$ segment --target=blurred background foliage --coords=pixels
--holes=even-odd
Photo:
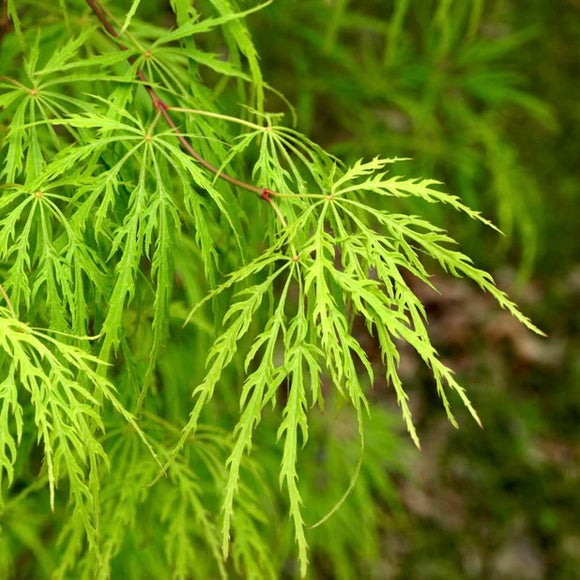
[[[537,341],[492,307],[491,303],[466,284],[440,277],[441,296],[424,291],[432,332],[440,349],[468,386],[485,421],[482,432],[464,416],[459,433],[450,429],[430,392],[428,381],[410,352],[401,365],[414,392],[424,449],[422,455],[391,445],[390,467],[397,499],[381,517],[390,520],[376,531],[374,561],[362,550],[343,565],[326,566],[323,549],[316,577],[349,577],[357,560],[364,565],[357,572],[366,578],[574,578],[580,568],[580,458],[578,428],[580,417],[580,238],[578,231],[580,176],[580,91],[580,3],[575,0],[472,0],[303,0],[277,1],[251,19],[266,79],[296,106],[298,128],[346,160],[379,155],[413,158],[405,167],[410,175],[434,177],[445,183],[445,188],[492,217],[507,235],[500,241],[463,220],[429,207],[402,206],[405,211],[419,211],[448,228],[472,254],[494,274],[550,336]],[[394,409],[391,393],[376,387],[375,408]],[[370,352],[374,345],[361,328],[361,340]],[[330,519],[326,532],[331,539],[335,531]],[[356,527],[343,522],[356,539]]]

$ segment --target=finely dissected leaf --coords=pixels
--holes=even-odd
[[[214,4],[223,15],[215,18],[206,18],[202,20],[190,20],[187,24],[180,27],[174,31],[166,34],[160,39],[154,43],[153,47],[163,44],[171,43],[182,38],[207,32],[218,26],[241,20],[252,13],[262,9],[271,2],[267,2],[242,12],[233,12],[230,2],[218,1],[216,0]],[[242,46],[248,51],[249,49],[246,43],[250,42],[248,37],[246,38],[238,34],[237,37],[240,41]],[[237,25],[234,29],[239,33]]]
[[[245,366],[246,370],[260,352],[260,360],[256,369],[245,379],[240,398],[241,414],[238,422],[234,430],[235,442],[234,447],[227,461],[228,475],[222,509],[223,513],[222,536],[222,548],[224,555],[228,555],[231,523],[234,512],[234,499],[238,491],[240,470],[244,453],[251,450],[254,430],[260,422],[262,409],[275,393],[287,374],[284,368],[277,366],[275,360],[275,352],[278,341],[286,334],[284,310],[290,281],[293,279],[290,273],[279,298],[277,305],[263,332],[256,337],[246,358]]]
[[[43,65],[42,69],[34,72],[38,75],[43,75],[57,71],[61,72],[71,65],[75,66],[79,60],[71,64],[71,60],[78,56],[78,52],[87,41],[89,37],[93,32],[92,28],[88,28],[78,36],[69,40],[66,44],[60,47],[51,54],[49,60]]]
[[[388,178],[386,173],[380,172],[386,165],[394,163],[399,159],[381,159],[377,157],[369,162],[359,161],[346,171],[344,175],[334,183],[332,190],[334,195],[343,195],[353,191],[368,192],[397,197],[416,196],[430,203],[443,203],[451,205],[454,209],[466,213],[469,217],[476,219],[493,228],[497,229],[490,221],[481,216],[480,212],[476,212],[461,202],[459,198],[436,190],[432,187],[441,183],[431,179],[406,179],[396,176]]]
[[[104,340],[100,356],[106,360],[109,356],[110,350],[119,343],[122,326],[122,318],[126,301],[131,299],[134,294],[139,263],[146,250],[144,246],[145,240],[145,224],[148,195],[146,180],[147,154],[144,154],[138,183],[131,195],[131,201],[129,211],[122,227],[117,232],[112,245],[112,252],[122,248],[122,256],[117,266],[117,272],[116,282],[109,303],[107,315],[103,325]]]
[[[251,80],[251,77],[226,61],[221,58],[219,54],[212,54],[196,49],[190,48],[182,50],[182,54],[185,54],[194,61],[209,68],[217,73],[241,79],[247,81]]]
[[[60,479],[65,475],[69,480],[71,500],[74,506],[74,521],[86,535],[95,550],[94,496],[89,486],[89,470],[107,467],[107,459],[97,434],[105,428],[99,410],[105,400],[132,425],[153,452],[132,415],[126,411],[116,397],[113,385],[94,368],[101,362],[83,350],[41,333],[10,317],[6,310],[2,309],[0,319],[0,348],[11,360],[1,384],[2,406],[0,413],[0,427],[5,431],[6,439],[1,455],[0,473],[5,470],[10,484],[13,477],[13,468],[23,429],[22,407],[17,398],[17,387],[25,390],[34,411],[34,421],[38,439],[42,445],[50,492],[50,503],[54,511],[56,489]],[[9,412],[12,416],[17,435],[15,439],[10,428]]]
[[[306,412],[308,395],[305,382],[309,379],[311,383],[310,390],[315,397],[319,390],[319,377],[321,370],[318,360],[320,353],[311,345],[305,342],[308,329],[308,325],[304,311],[300,311],[298,317],[294,319],[294,324],[287,330],[286,343],[288,349],[286,367],[289,379],[289,390],[288,399],[283,412],[284,419],[280,425],[277,435],[277,439],[284,438],[284,448],[280,476],[280,483],[286,482],[290,505],[290,516],[293,522],[295,533],[295,539],[298,546],[302,577],[306,575],[308,561],[307,554],[307,542],[304,530],[304,523],[301,511],[302,501],[298,487],[298,478],[297,465],[299,449],[299,431],[302,439],[302,448],[306,445],[308,438],[308,421]]]
[[[235,301],[226,313],[222,321],[226,329],[215,341],[208,355],[206,375],[202,383],[196,387],[193,393],[194,405],[186,425],[183,429],[178,443],[173,450],[169,461],[164,468],[166,470],[185,444],[188,438],[195,434],[201,412],[213,397],[215,388],[226,366],[230,364],[237,351],[238,343],[248,331],[251,325],[254,314],[261,305],[265,295],[271,292],[272,284],[288,266],[288,261],[259,285],[238,294],[239,299]],[[258,259],[251,263],[235,276],[232,281],[221,287],[218,292],[237,281],[245,278],[253,273],[262,271],[279,257],[270,255],[265,259]],[[241,457],[239,449],[236,454]],[[229,527],[224,533],[229,533]]]
[[[133,0],[129,10],[126,16],[123,24],[119,32],[120,36],[124,34],[129,27],[132,19],[136,13],[142,0]]]
[[[218,568],[220,577],[225,579],[227,575],[219,548],[218,536],[210,512],[204,504],[197,479],[193,471],[180,463],[174,463],[171,468],[170,479],[174,484],[164,508],[164,518],[169,522],[168,545],[167,550],[171,554],[170,558],[175,567],[174,574],[176,578],[195,573],[196,549],[194,544],[190,541],[191,531],[191,515],[195,517],[196,533],[209,547]]]
[[[14,477],[14,466],[17,456],[17,449],[22,439],[23,425],[23,411],[21,405],[18,404],[18,395],[17,386],[15,378],[13,374],[7,376],[0,385],[0,399],[1,403],[0,416],[0,488],[5,474],[7,475],[7,487],[12,485]],[[0,508],[4,508],[4,501],[0,495]]]

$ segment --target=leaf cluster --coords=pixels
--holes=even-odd
[[[466,394],[431,344],[425,309],[407,281],[410,275],[429,285],[434,263],[453,276],[470,278],[532,331],[540,332],[495,285],[491,276],[474,265],[445,231],[421,217],[395,211],[397,200],[410,198],[448,207],[489,227],[491,223],[432,180],[406,178],[394,173],[398,159],[376,158],[346,166],[264,107],[273,90],[264,82],[246,21],[257,8],[243,12],[226,0],[211,0],[203,10],[177,0],[171,2],[176,24],[171,31],[137,19],[141,2],[134,0],[118,19],[99,3],[78,1],[49,6],[6,4],[16,33],[4,39],[0,87],[1,196],[0,201],[0,274],[6,307],[0,311],[0,490],[6,525],[1,547],[7,575],[20,550],[33,552],[37,568],[56,577],[169,576],[227,577],[232,571],[249,578],[277,577],[295,542],[301,577],[308,573],[309,534],[323,553],[328,553],[343,577],[354,570],[339,554],[350,538],[338,532],[333,548],[321,545],[305,523],[314,513],[322,525],[340,526],[341,521],[357,521],[348,500],[370,514],[374,497],[389,499],[393,493],[383,478],[379,431],[366,425],[372,415],[380,426],[389,421],[368,399],[378,372],[391,384],[411,439],[419,446],[407,393],[398,372],[400,344],[409,343],[431,371],[436,390],[453,425],[452,392],[480,422]],[[345,403],[356,428],[349,441],[361,454],[353,468],[335,459],[328,472],[349,483],[326,515],[309,510],[317,491],[299,462],[312,438],[331,450],[318,410]],[[353,328],[361,320],[381,351],[381,364],[373,364]],[[282,549],[273,549],[271,522],[282,515],[291,521],[279,524]],[[42,529],[54,540],[47,551],[33,539]],[[17,521],[32,514],[35,524],[23,531]],[[46,488],[52,516],[43,505]],[[371,538],[381,525],[373,519]],[[367,449],[375,459],[365,466]],[[35,440],[43,459],[39,468]],[[227,53],[212,52],[221,43]]]

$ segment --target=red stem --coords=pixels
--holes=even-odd
[[[8,4],[7,0],[3,0],[2,4],[3,6],[2,11],[2,15],[0,19],[0,45],[4,37],[11,29],[11,25],[8,13]]]
[[[271,196],[273,192],[266,188],[262,188],[235,178],[220,170],[200,155],[186,138],[181,133],[177,125],[169,113],[167,104],[163,101],[155,90],[151,85],[144,72],[138,67],[136,73],[150,97],[154,106],[160,113],[173,131],[185,151],[200,163],[204,167],[222,179],[238,187],[260,195],[260,198],[272,204]],[[105,14],[104,8],[101,6],[98,0],[85,0],[101,23],[104,29],[115,39],[119,39],[119,35]],[[135,56],[128,56],[127,59],[130,64],[135,64]],[[119,44],[120,50],[127,50],[126,46]]]

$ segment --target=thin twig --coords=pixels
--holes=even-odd
[[[8,0],[3,0],[2,5],[2,15],[0,18],[0,46],[2,42],[5,35],[9,32],[11,28],[11,24],[8,12]]]
[[[158,110],[172,130],[185,151],[195,159],[204,167],[220,178],[238,187],[259,195],[262,199],[270,204],[279,218],[282,217],[282,223],[286,224],[279,209],[270,197],[276,193],[268,189],[251,184],[231,176],[216,167],[205,159],[196,151],[187,138],[182,135],[170,112],[171,107],[166,104],[152,86],[142,69],[137,68],[136,73],[138,77],[142,82],[153,103],[154,107]],[[104,29],[115,39],[119,39],[119,35],[105,14],[105,10],[98,0],[85,0],[101,23]],[[132,66],[135,62],[135,57],[131,55],[126,58]],[[119,43],[120,50],[127,50],[127,47]]]

